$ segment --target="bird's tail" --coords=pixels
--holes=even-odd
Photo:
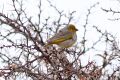
[[[50,44],[46,43],[44,46],[45,48],[49,48],[52,44]]]

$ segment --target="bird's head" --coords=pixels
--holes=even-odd
[[[79,31],[78,30],[73,24],[69,24],[68,27],[68,31],[73,32]]]

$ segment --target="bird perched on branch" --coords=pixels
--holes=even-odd
[[[59,32],[54,35],[54,36],[47,40],[47,44],[44,46],[48,46],[54,44],[55,44],[63,48],[69,48],[70,47],[76,42],[77,38],[76,31],[77,31],[79,30],[75,27],[76,26],[72,24],[68,24],[67,26],[60,30],[59,31]]]

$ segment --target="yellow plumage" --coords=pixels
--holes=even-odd
[[[69,25],[62,29],[52,37],[51,38],[47,40],[47,42],[46,46],[48,46],[54,44],[55,44],[63,48],[67,48],[70,47],[76,42],[77,38],[76,31],[78,31],[74,25],[73,24],[69,24]]]

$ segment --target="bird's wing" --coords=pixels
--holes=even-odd
[[[66,40],[72,39],[73,38],[73,34],[72,33],[67,31],[65,32],[61,32],[63,31],[60,32],[56,34],[51,38],[48,40],[48,43],[51,44],[57,44]]]

